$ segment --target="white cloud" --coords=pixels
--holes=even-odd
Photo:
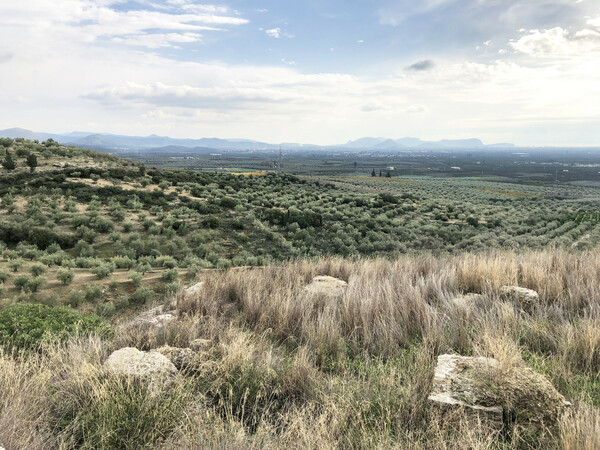
[[[200,5],[185,1],[173,0],[168,3],[178,9],[167,12],[154,10],[138,10],[122,11],[110,8],[120,1],[110,0],[97,1],[87,0],[64,0],[57,2],[46,0],[31,0],[26,2],[12,3],[10,7],[0,6],[0,22],[2,41],[14,42],[14,46],[24,45],[35,46],[37,40],[43,46],[61,41],[70,42],[95,42],[103,40],[123,44],[153,48],[168,47],[175,43],[186,43],[200,41],[199,31],[222,31],[228,27],[246,24],[247,20],[231,14],[227,8],[210,5]],[[20,34],[23,38],[21,43],[17,38]]]
[[[272,28],[274,29],[269,29],[265,30],[265,33],[269,36],[277,39],[281,37],[281,29],[279,28]]]
[[[559,57],[584,56],[600,52],[600,35],[597,31],[588,29],[580,30],[573,34],[567,30],[560,27],[556,27],[548,30],[532,30],[517,40],[509,43],[512,48],[517,51],[531,56],[540,57]]]
[[[277,27],[278,28],[269,29],[265,30],[266,35],[273,38],[278,39],[282,37],[291,38],[295,37],[294,36],[294,35],[284,32],[281,28]]]

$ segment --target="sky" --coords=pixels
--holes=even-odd
[[[600,0],[230,0],[210,2],[191,0],[7,0],[0,2],[0,129],[17,127],[46,132],[81,131],[194,138],[209,137],[254,139],[273,143],[288,142],[336,144],[366,136],[393,138],[415,136],[426,140],[480,138],[486,143],[508,142],[526,146],[600,146]]]

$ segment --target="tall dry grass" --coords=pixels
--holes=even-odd
[[[0,443],[9,448],[396,448],[598,448],[600,408],[600,252],[576,253],[553,250],[540,252],[506,252],[438,258],[431,256],[408,256],[395,261],[379,259],[350,261],[338,258],[293,262],[280,266],[204,274],[205,289],[195,297],[177,296],[178,321],[157,331],[124,324],[111,342],[92,338],[51,346],[38,357],[0,354]],[[505,371],[524,364],[545,375],[574,404],[557,432],[531,436],[518,429],[498,436],[460,416],[450,422],[436,413],[427,402],[437,355],[448,352],[496,357]],[[197,337],[211,341],[197,356],[195,370],[179,378],[172,388],[159,396],[150,396],[143,386],[110,377],[101,370],[101,364],[112,350],[131,345],[146,351],[165,344],[184,347]],[[302,289],[316,275],[330,275],[348,281],[348,289],[339,297],[309,295]],[[499,294],[501,285],[519,285],[537,290],[541,300],[527,313]],[[455,302],[454,298],[469,291],[484,294],[465,302]]]

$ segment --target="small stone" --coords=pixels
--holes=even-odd
[[[342,296],[348,285],[345,281],[329,276],[317,276],[312,279],[311,283],[304,287],[304,292],[315,295],[336,296]]]

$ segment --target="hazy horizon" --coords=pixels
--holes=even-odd
[[[176,138],[241,138],[269,142],[294,142],[329,145],[369,136],[396,138],[412,135],[428,141],[479,138],[487,144],[507,142],[522,146],[599,147],[600,96],[600,5],[590,0],[518,1],[443,0],[407,1],[344,1],[285,3],[232,0],[223,2],[124,0],[34,0],[0,6],[0,129],[19,127],[40,132],[71,130],[143,136],[154,134]]]

